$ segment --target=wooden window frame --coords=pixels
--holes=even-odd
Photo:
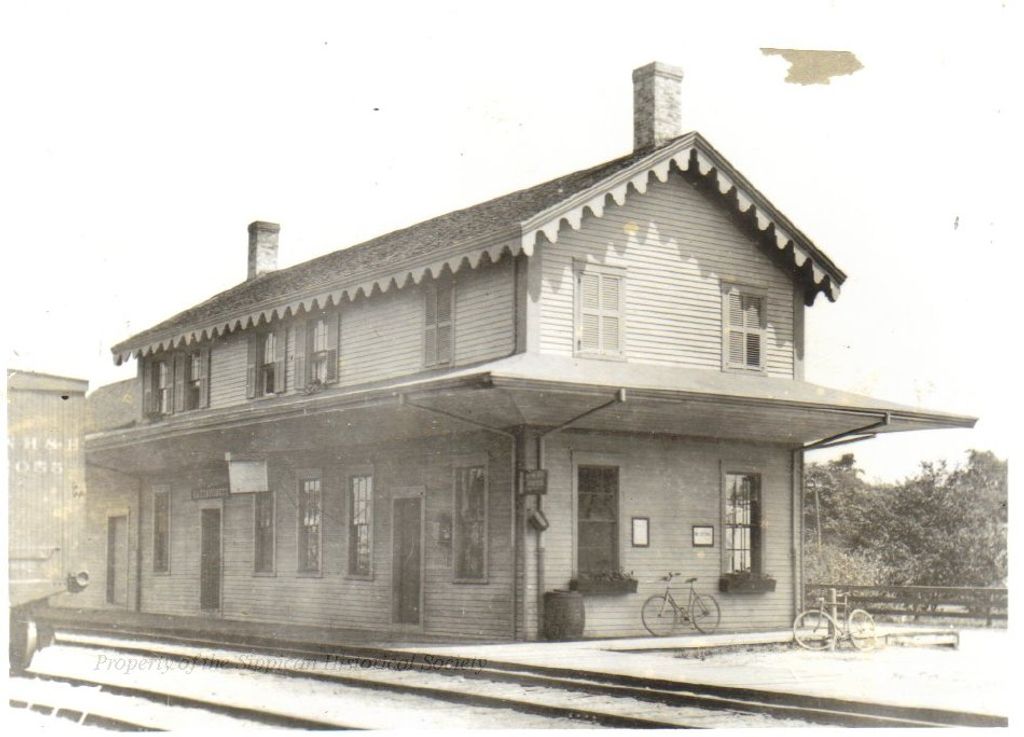
[[[573,263],[573,356],[610,360],[625,360],[627,335],[626,295],[627,285],[627,271],[624,267],[607,264],[598,264],[576,258]],[[602,293],[602,281],[607,278],[617,278],[619,282],[617,309],[612,310],[602,305],[597,309],[598,323],[598,350],[588,350],[583,347],[583,325],[584,313],[582,280],[588,273],[599,277],[598,294]],[[619,320],[618,341],[618,350],[609,350],[605,348],[603,321],[604,316],[614,316]]]
[[[173,414],[174,408],[174,355],[169,355],[154,361],[153,377],[154,385],[153,391],[154,403],[152,414],[156,416],[167,416]],[[164,368],[166,372],[166,386],[163,382],[164,374]]]
[[[169,575],[171,571],[171,552],[172,548],[171,539],[171,486],[167,484],[159,484],[151,486],[151,494],[153,502],[153,523],[151,531],[152,545],[152,556],[151,567],[153,575]],[[158,497],[166,499],[166,527],[164,543],[164,567],[157,568],[157,501]]]
[[[486,584],[489,580],[489,547],[490,479],[489,456],[484,453],[452,457],[452,570],[453,582],[459,584]],[[482,468],[484,476],[483,505],[483,521],[482,574],[478,577],[459,576],[458,559],[462,535],[459,522],[458,505],[459,475],[461,471],[474,468]]]
[[[296,506],[296,567],[297,575],[301,577],[322,577],[325,560],[323,547],[325,515],[324,510],[324,503],[325,497],[323,475],[319,469],[308,469],[299,471],[296,475],[298,496]],[[317,481],[319,485],[319,512],[320,516],[318,528],[318,564],[316,569],[309,569],[302,567],[306,552],[303,548],[304,514],[304,495],[303,484],[308,481]]]
[[[735,282],[721,282],[721,323],[722,368],[726,371],[734,371],[748,373],[766,373],[767,359],[767,321],[769,301],[767,292],[762,288]],[[740,297],[755,298],[761,301],[760,327],[755,328],[741,327],[737,328],[730,325],[730,313],[729,298],[732,293],[737,293]],[[744,359],[746,355],[746,339],[748,335],[758,335],[760,344],[760,363],[755,366],[744,363],[736,363],[730,360],[729,337],[732,331],[738,331],[743,335]]]
[[[595,572],[582,570],[580,558],[580,526],[583,519],[579,508],[580,496],[579,474],[582,468],[616,468],[617,486],[613,508],[615,516],[612,537],[614,543],[612,564],[607,572],[619,572],[623,559],[622,524],[622,491],[623,467],[619,459],[598,454],[588,453],[573,460],[573,473],[574,539],[574,567],[575,575],[586,574]]]
[[[270,577],[277,575],[277,495],[272,489],[264,492],[256,492],[251,495],[253,500],[252,509],[253,533],[253,575],[259,577],[263,576]],[[271,508],[270,545],[270,570],[260,570],[258,566],[260,557],[257,543],[259,524],[257,497],[262,494],[269,495]]]
[[[728,510],[728,489],[730,476],[750,476],[756,478],[756,504],[757,524],[743,525],[751,530],[750,554],[751,560],[749,570],[752,575],[764,575],[764,557],[766,548],[764,522],[764,473],[759,467],[746,464],[723,463],[721,473],[721,569],[723,574],[735,573],[745,569],[733,569],[731,551],[737,548],[729,548],[730,530],[742,525],[730,524]]]
[[[345,507],[346,533],[346,578],[358,580],[374,580],[374,536],[376,493],[376,480],[373,466],[359,468],[351,469],[346,478]],[[369,505],[368,509],[369,519],[367,524],[369,553],[367,572],[353,571],[354,561],[353,551],[354,541],[353,535],[354,521],[354,492],[353,481],[359,478],[370,478],[370,484]]]
[[[422,341],[423,368],[434,368],[450,366],[454,364],[456,349],[456,282],[451,273],[432,280],[425,285],[424,298]],[[449,293],[449,318],[446,322],[439,319],[440,314],[438,297],[439,287],[447,289]],[[449,354],[446,358],[442,358],[438,349],[437,335],[439,330],[446,327],[450,330]],[[429,336],[434,331],[433,352],[431,354]],[[432,313],[435,320],[430,320]]]
[[[192,411],[209,407],[209,401],[211,354],[211,349],[207,346],[187,351],[184,355],[184,371],[182,397],[182,407],[184,411]],[[199,367],[198,375],[194,372],[198,361]]]
[[[292,324],[294,332],[294,363],[293,380],[295,388],[309,392],[337,382],[339,377],[338,364],[340,345],[341,315],[340,310],[323,311],[310,313]],[[316,327],[321,321],[324,325],[324,346],[318,349],[316,342]],[[314,376],[316,364],[321,360],[325,365],[324,375],[322,379]]]
[[[249,338],[248,347],[246,382],[246,397],[252,399],[262,399],[283,394],[287,389],[287,367],[289,330],[285,325],[279,323],[272,327],[265,325],[253,330]],[[273,391],[266,392],[266,370],[267,366],[273,366],[274,378]],[[267,341],[269,335],[273,335],[275,356],[271,357],[266,356]]]

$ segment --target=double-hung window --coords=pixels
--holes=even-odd
[[[166,487],[155,487],[153,491],[153,571],[157,573],[165,573],[169,572],[170,554],[170,490]]]
[[[619,504],[618,500],[619,484],[619,470],[618,466],[580,465],[577,470],[578,515],[577,564],[579,573],[586,574],[617,572],[619,567]]]
[[[763,370],[764,364],[767,299],[765,295],[733,285],[725,285],[723,289],[723,366],[728,369]]]
[[[482,458],[480,462],[456,466],[455,472],[453,545],[454,549],[455,579],[461,581],[481,581],[487,578],[487,464]]]
[[[298,570],[304,573],[320,573],[322,561],[322,479],[319,474],[303,474],[299,480],[299,491]]]
[[[725,472],[724,480],[724,573],[748,572],[754,574],[762,573],[761,566],[761,478],[759,474],[743,472]]]
[[[155,383],[155,396],[156,404],[155,409],[157,414],[165,415],[173,413],[173,383],[172,362],[169,360],[160,360],[154,365]]]
[[[253,493],[254,515],[254,572],[259,573],[274,573],[275,521],[275,509],[273,491]]]
[[[246,393],[249,398],[268,396],[284,392],[286,380],[285,369],[288,338],[285,327],[279,327],[275,330],[267,329],[256,332],[251,336],[248,347],[248,362],[246,384]]]
[[[369,577],[372,573],[373,478],[372,474],[352,475],[349,480],[348,521],[349,532],[348,539],[348,573],[354,576]]]
[[[625,270],[612,267],[595,265],[583,262],[575,262],[575,308],[574,351],[577,355],[618,358],[623,356],[625,348]]]
[[[425,293],[424,344],[424,367],[449,365],[452,361],[454,345],[454,307],[455,293],[453,281],[450,277],[442,277],[431,282],[426,286]]]
[[[185,380],[185,409],[192,410],[209,406],[209,372],[210,352],[208,347],[187,354],[185,369],[187,373]]]

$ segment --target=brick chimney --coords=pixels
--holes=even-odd
[[[248,280],[276,270],[277,266],[278,238],[280,228],[279,224],[260,221],[256,221],[249,224],[248,229],[249,238],[248,259]]]
[[[634,101],[634,151],[638,152],[653,149],[682,134],[681,125],[680,89],[683,76],[682,69],[659,62],[653,62],[633,71]]]

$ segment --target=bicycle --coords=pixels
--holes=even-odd
[[[863,609],[850,609],[848,592],[835,593],[827,608],[833,608],[837,613],[836,618],[827,611],[825,595],[816,598],[816,607],[802,611],[795,619],[793,625],[794,640],[801,647],[808,650],[834,650],[839,641],[849,640],[856,650],[870,650],[876,646],[875,622],[872,616]],[[844,614],[841,618],[837,615],[840,611]]]
[[[667,582],[664,594],[651,595],[644,603],[641,610],[641,618],[644,626],[653,636],[668,636],[674,631],[681,621],[687,621],[697,630],[705,634],[712,634],[719,625],[721,613],[717,600],[709,594],[697,594],[693,585],[697,578],[690,578],[685,582],[690,584],[688,600],[686,606],[680,606],[673,597],[670,590],[672,579],[683,574],[671,572],[659,579]]]

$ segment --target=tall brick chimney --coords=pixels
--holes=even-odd
[[[634,151],[650,150],[682,134],[681,121],[680,89],[683,76],[682,69],[659,62],[654,62],[633,71],[634,101]]]
[[[260,221],[256,221],[249,224],[248,229],[249,238],[248,259],[248,280],[277,269],[278,237],[280,228],[279,224]]]

